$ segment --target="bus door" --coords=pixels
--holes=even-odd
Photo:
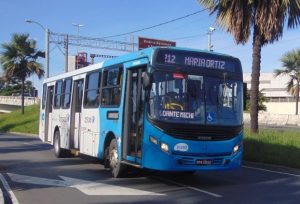
[[[45,142],[51,142],[52,136],[52,108],[54,92],[54,86],[52,85],[47,87],[47,92],[45,114]]]
[[[140,67],[127,70],[126,89],[125,100],[124,115],[123,138],[123,150],[122,154],[124,159],[131,162],[137,163],[141,163],[142,153],[143,126],[144,118],[144,103],[145,105],[144,92],[142,86],[142,73],[146,70],[146,66]]]
[[[84,83],[83,79],[79,79],[81,80],[74,80],[74,86],[72,96],[72,100],[70,125],[70,148],[77,149],[79,149],[80,134],[81,118],[82,107],[83,87]]]

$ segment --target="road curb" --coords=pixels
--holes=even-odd
[[[36,134],[26,133],[14,132],[0,132],[0,134],[16,135],[28,136],[37,137],[40,135]]]

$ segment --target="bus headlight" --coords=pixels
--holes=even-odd
[[[165,143],[162,142],[161,145],[161,150],[165,152],[168,152],[169,150],[169,146]]]
[[[242,145],[242,143],[240,143],[236,145],[233,147],[233,154],[236,154],[240,149]]]
[[[150,140],[153,144],[157,145],[158,143],[157,139],[155,137],[151,136],[150,135]]]

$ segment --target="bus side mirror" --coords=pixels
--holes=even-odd
[[[145,72],[144,71],[142,75],[143,79],[143,87],[145,90],[149,90],[151,88],[150,75],[149,73]]]

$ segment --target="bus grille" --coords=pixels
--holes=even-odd
[[[152,120],[151,122],[165,133],[173,137],[180,139],[190,140],[205,141],[217,141],[228,140],[233,138],[240,134],[243,128],[243,125],[233,126],[212,126],[192,125],[188,124],[184,125],[173,124],[160,121],[156,121]]]
[[[165,133],[176,138],[181,139],[191,140],[206,141],[214,141],[227,140],[231,139],[235,137],[240,133],[241,129],[226,129],[222,128],[208,129],[191,129],[183,127],[181,128],[176,128],[165,129]]]

